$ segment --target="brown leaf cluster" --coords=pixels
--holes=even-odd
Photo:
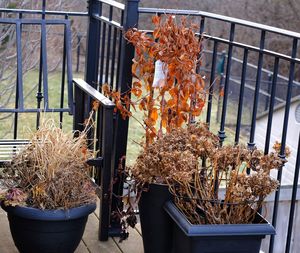
[[[135,49],[135,58],[133,59],[132,72],[134,79],[131,89],[125,94],[121,94],[117,91],[111,91],[105,86],[104,88],[108,95],[115,100],[117,110],[120,112],[123,118],[132,116],[128,106],[137,107],[144,112],[144,118],[143,123],[146,133],[146,145],[152,143],[154,139],[161,136],[163,132],[170,132],[175,128],[180,127],[185,123],[191,122],[194,117],[200,115],[205,104],[206,95],[205,90],[205,85],[202,76],[196,71],[201,64],[202,39],[195,35],[197,27],[189,22],[184,18],[178,20],[173,16],[168,15],[161,17],[155,15],[152,19],[154,27],[152,35],[135,29],[128,30],[125,36],[128,41],[134,45]],[[160,81],[159,87],[153,87],[153,82],[155,67],[155,62],[159,60],[162,61],[164,65],[165,78]],[[129,94],[133,94],[137,99],[136,101],[131,100]]]

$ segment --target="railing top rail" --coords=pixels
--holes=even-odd
[[[290,37],[300,39],[300,33],[295,32],[283,29],[270,26],[250,21],[245,20],[221,15],[208,12],[192,10],[184,10],[170,9],[152,8],[148,8],[140,7],[139,9],[139,13],[143,13],[154,14],[158,13],[163,14],[185,15],[194,16],[199,16],[227,22],[248,27],[255,29],[258,29]]]
[[[19,23],[26,24],[40,24],[40,25],[44,23],[44,24],[59,25],[70,25],[70,21],[69,20],[57,19],[48,19],[44,20],[38,19],[29,19],[25,18],[23,19],[16,18],[12,19],[8,18],[3,18],[5,19],[0,18],[0,24],[15,24]]]
[[[14,9],[0,8],[0,14],[1,12],[6,13],[15,13],[20,14],[18,13],[27,14],[43,14],[50,15],[73,16],[88,16],[88,12],[73,12],[55,11],[48,11],[46,10],[45,12],[41,10],[20,9]]]
[[[73,83],[83,91],[101,103],[102,106],[108,108],[114,108],[115,106],[114,102],[112,102],[109,98],[105,96],[101,93],[95,89],[83,80],[79,78],[74,78],[73,81]]]
[[[261,49],[258,47],[253,46],[251,45],[238,42],[232,41],[218,37],[211,36],[206,34],[203,36],[205,39],[214,40],[225,44],[232,45],[236,47],[247,49],[256,52],[261,52],[267,55],[273,56],[286,61],[293,62],[300,64],[300,58],[293,57],[288,55],[265,49]],[[141,30],[141,31],[146,33],[149,34],[153,33],[153,30]],[[200,36],[199,32],[198,34],[197,32],[196,35]]]
[[[111,6],[117,8],[121,10],[124,10],[125,9],[125,5],[119,2],[112,0],[97,0],[97,1]]]

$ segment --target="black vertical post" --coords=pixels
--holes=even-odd
[[[120,115],[117,115],[116,121],[115,132],[115,140],[114,151],[115,157],[113,166],[115,169],[115,176],[117,176],[116,183],[114,185],[113,190],[116,195],[121,195],[123,191],[123,180],[122,176],[118,176],[117,175],[118,166],[120,161],[120,158],[126,155],[127,142],[128,134],[128,127],[129,123],[128,119],[124,120]],[[131,72],[132,60],[134,57],[134,47],[125,40],[122,40],[121,52],[120,65],[119,82],[117,83],[117,87],[121,94],[124,94],[131,87],[132,83],[132,76]],[[126,2],[123,23],[123,32],[126,32],[129,28],[137,27],[138,23],[139,15],[138,10],[139,0],[127,0]],[[118,205],[121,205],[117,199],[113,197],[112,206],[112,211],[116,209]]]
[[[99,44],[100,42],[99,28],[100,24],[98,20],[93,18],[93,14],[100,13],[101,6],[99,1],[93,0],[88,0],[88,10],[89,16],[87,38],[87,44],[86,48],[87,50],[86,54],[85,73],[85,81],[90,85],[95,88],[97,87],[98,73]],[[75,95],[76,100],[75,101],[75,113],[76,117],[74,117],[74,130],[83,130],[83,124],[84,120],[91,108],[90,102],[90,98],[85,98],[85,94],[81,93],[81,92]],[[83,107],[86,110],[82,110]]]
[[[113,135],[113,128],[111,127],[113,124],[113,115],[114,105],[109,107],[103,107],[103,114],[102,121],[101,123],[103,127],[96,130],[103,131],[102,136],[102,146],[101,151],[102,149],[101,155],[103,158],[103,162],[101,172],[101,188],[100,207],[100,211],[99,215],[100,219],[99,226],[99,240],[104,241],[108,240],[110,224],[111,204],[111,200],[112,194],[111,190],[112,186],[111,186],[113,174],[112,165]]]

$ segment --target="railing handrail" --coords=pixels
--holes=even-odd
[[[150,8],[140,7],[139,9],[139,13],[150,13],[154,14],[158,13],[165,14],[184,15],[195,16],[199,16],[212,19],[219,20],[226,22],[234,23],[235,24],[244,26],[259,30],[261,30],[278,34],[283,35],[294,38],[300,39],[300,33],[271,26],[258,23],[241,19],[226,16],[218,14],[203,11],[189,10],[166,9],[158,8]]]
[[[247,49],[256,52],[260,52],[266,55],[270,55],[289,62],[294,62],[298,64],[300,64],[300,58],[296,58],[285,54],[280,53],[270,50],[265,49],[261,49],[258,47],[247,44],[242,43],[235,41],[231,41],[228,39],[220,38],[222,37],[211,36],[207,34],[204,34],[203,37],[204,38],[208,40],[214,40],[225,44],[230,45],[237,47]],[[149,34],[153,33],[153,30],[141,30],[141,31]],[[198,34],[197,32],[196,35],[200,36],[199,32]]]
[[[39,10],[21,9],[16,9],[4,8],[0,8],[0,14],[1,12],[6,13],[13,13],[20,14],[18,13],[27,14],[38,14],[43,15],[41,14],[52,15],[71,16],[88,16],[88,12],[77,12],[53,11],[45,11]]]

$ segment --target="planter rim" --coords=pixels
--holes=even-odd
[[[277,234],[274,227],[259,214],[258,214],[264,221],[264,223],[250,224],[221,224],[195,225],[191,224],[185,216],[176,206],[172,201],[167,201],[164,206],[165,211],[169,214],[172,219],[180,228],[186,235],[191,237],[196,236],[201,236],[205,237],[210,236],[254,236],[262,235],[260,236],[271,235]]]
[[[96,208],[96,203],[94,203],[88,204],[73,208],[65,210],[61,209],[48,210],[44,210],[36,208],[31,207],[19,206],[8,206],[4,205],[4,202],[1,202],[1,206],[6,212],[16,216],[28,219],[36,220],[51,221],[60,221],[77,219],[87,215],[93,212]]]

